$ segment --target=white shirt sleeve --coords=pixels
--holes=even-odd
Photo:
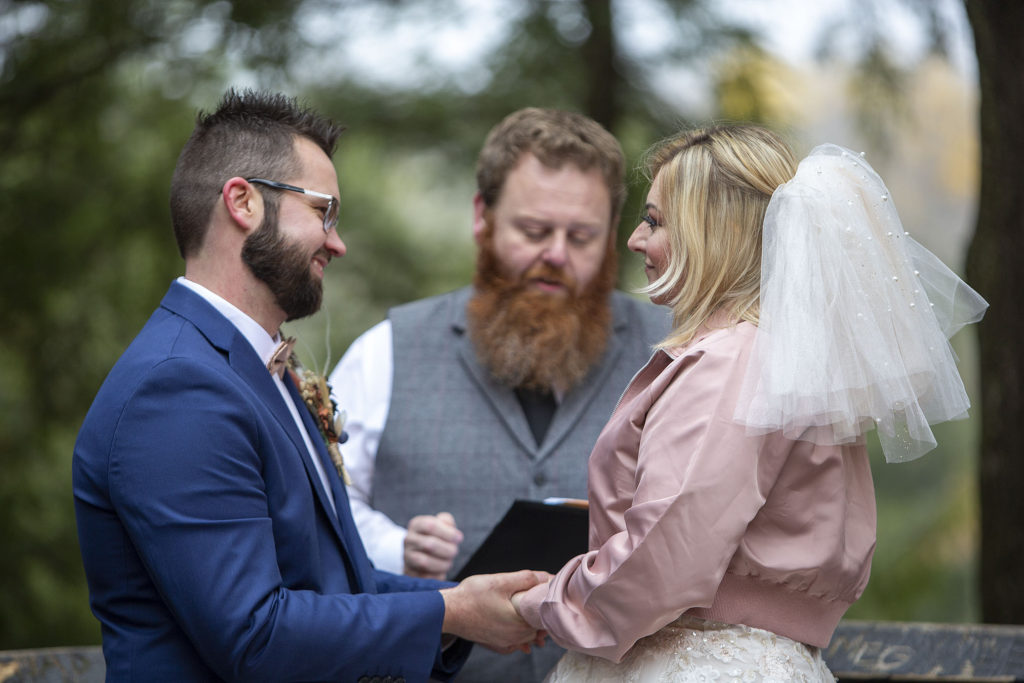
[[[403,571],[403,545],[407,530],[370,506],[377,450],[389,410],[393,379],[392,328],[388,319],[369,329],[353,342],[330,376],[331,391],[339,410],[348,414],[345,428],[349,438],[340,448],[352,482],[348,489],[353,517],[369,557],[378,569],[399,573]]]

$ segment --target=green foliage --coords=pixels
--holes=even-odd
[[[58,90],[17,129],[17,143],[0,163],[3,182],[0,226],[6,256],[0,282],[11,295],[4,300],[3,318],[7,323],[5,349],[12,364],[12,383],[3,385],[0,448],[6,475],[0,490],[5,509],[18,511],[3,521],[5,541],[17,548],[0,567],[0,585],[7,597],[0,609],[0,646],[21,646],[44,642],[82,642],[81,614],[37,609],[40,603],[83,604],[85,593],[78,561],[70,493],[70,449],[84,410],[110,365],[157,300],[158,281],[173,273],[173,248],[166,236],[166,173],[176,153],[158,138],[134,139],[153,133],[137,124],[130,130],[112,124],[106,102],[119,98],[116,89],[95,81]],[[134,153],[150,149],[150,163],[140,164]],[[95,640],[95,626],[88,623],[90,639]],[[73,589],[74,600],[63,594]]]
[[[939,447],[920,459],[907,463],[885,464],[874,431],[868,439],[878,504],[878,539],[871,579],[863,596],[848,612],[849,618],[936,622],[967,622],[979,619],[977,578],[978,524],[980,503],[977,484],[979,420],[970,419],[937,425],[933,429]],[[978,395],[973,383],[977,364],[977,346],[975,337],[962,331],[953,340],[969,395]]]
[[[870,581],[864,595],[849,611],[848,618],[936,622],[975,621],[978,617],[975,582],[977,573],[976,552],[978,503],[974,470],[977,461],[964,436],[974,430],[969,423],[942,426],[936,430],[940,447],[920,461],[898,464],[885,464],[877,447],[877,438],[872,438],[872,467],[878,498],[878,541]]]
[[[84,414],[107,371],[146,319],[181,266],[169,229],[167,189],[175,158],[191,126],[194,106],[166,92],[175,80],[209,79],[222,58],[214,53],[176,53],[173,44],[201,24],[219,29],[214,45],[259,35],[248,24],[213,20],[222,3],[93,0],[89,2],[8,2],[4,12],[12,36],[0,47],[0,146],[0,238],[5,249],[0,285],[6,293],[0,312],[7,328],[0,346],[8,363],[0,376],[0,461],[5,473],[0,480],[0,538],[4,538],[5,560],[0,565],[0,649],[98,642],[98,626],[87,610],[87,596],[78,551],[70,489],[70,465],[73,442]],[[268,3],[264,14],[252,9],[237,22],[280,21],[283,3]],[[158,73],[154,66],[170,56],[174,62]]]
[[[727,113],[755,121],[775,116],[758,89],[762,58],[749,32],[723,23],[699,0],[662,0],[653,3],[678,38],[657,51],[626,42],[609,20],[611,1],[521,3],[509,16],[508,37],[477,66],[483,76],[468,82],[447,73],[407,87],[377,88],[355,78],[323,78],[317,53],[299,28],[302,12],[321,11],[344,27],[344,12],[359,5],[339,0],[228,2],[221,0],[91,0],[87,2],[0,0],[0,235],[3,251],[0,353],[7,361],[0,371],[0,533],[6,554],[0,568],[0,649],[99,642],[99,628],[89,612],[77,545],[70,489],[70,455],[79,425],[104,376],[182,268],[170,231],[167,192],[176,155],[190,131],[196,107],[211,108],[229,84],[255,85],[298,95],[349,127],[335,156],[341,182],[341,232],[350,254],[328,268],[325,314],[292,325],[303,341],[298,352],[307,365],[329,369],[353,338],[383,317],[388,306],[460,286],[470,279],[474,249],[470,234],[474,158],[487,130],[510,111],[527,105],[583,110],[605,122],[622,142],[630,164],[653,142],[678,130],[694,112],[682,112],[650,77],[656,66],[708,65],[715,51],[734,50],[730,69],[710,74],[719,102],[701,118]],[[880,538],[874,578],[855,614],[867,618],[972,618],[973,530],[977,504],[971,483],[970,444],[962,440],[948,454],[900,469],[879,470]],[[620,246],[636,225],[648,183],[634,172],[619,231]],[[396,13],[419,7],[439,13],[447,3],[436,0],[389,0]],[[644,281],[635,260],[624,255],[622,283],[632,288]]]

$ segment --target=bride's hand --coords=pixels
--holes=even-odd
[[[520,605],[523,595],[528,591],[523,591],[513,594],[510,598],[510,600],[517,613],[521,614]]]
[[[521,615],[520,605],[523,595],[528,591],[524,590],[516,593],[510,596],[510,600],[517,613]],[[539,571],[535,570],[534,574],[538,579],[538,584],[549,582],[553,577],[553,575],[545,571]]]

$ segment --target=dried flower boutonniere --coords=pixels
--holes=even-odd
[[[337,413],[337,406],[331,395],[330,387],[325,377],[303,367],[292,353],[288,360],[288,369],[305,404],[311,413],[333,463],[346,486],[352,485],[351,479],[345,467],[339,445],[347,440],[347,435],[344,431],[346,416],[345,412]]]

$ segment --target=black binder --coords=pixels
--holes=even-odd
[[[584,501],[567,501],[551,502],[517,499],[480,546],[454,577],[457,582],[471,575],[512,571],[523,569],[543,570],[555,574],[569,559],[588,551],[588,525],[589,515]]]

